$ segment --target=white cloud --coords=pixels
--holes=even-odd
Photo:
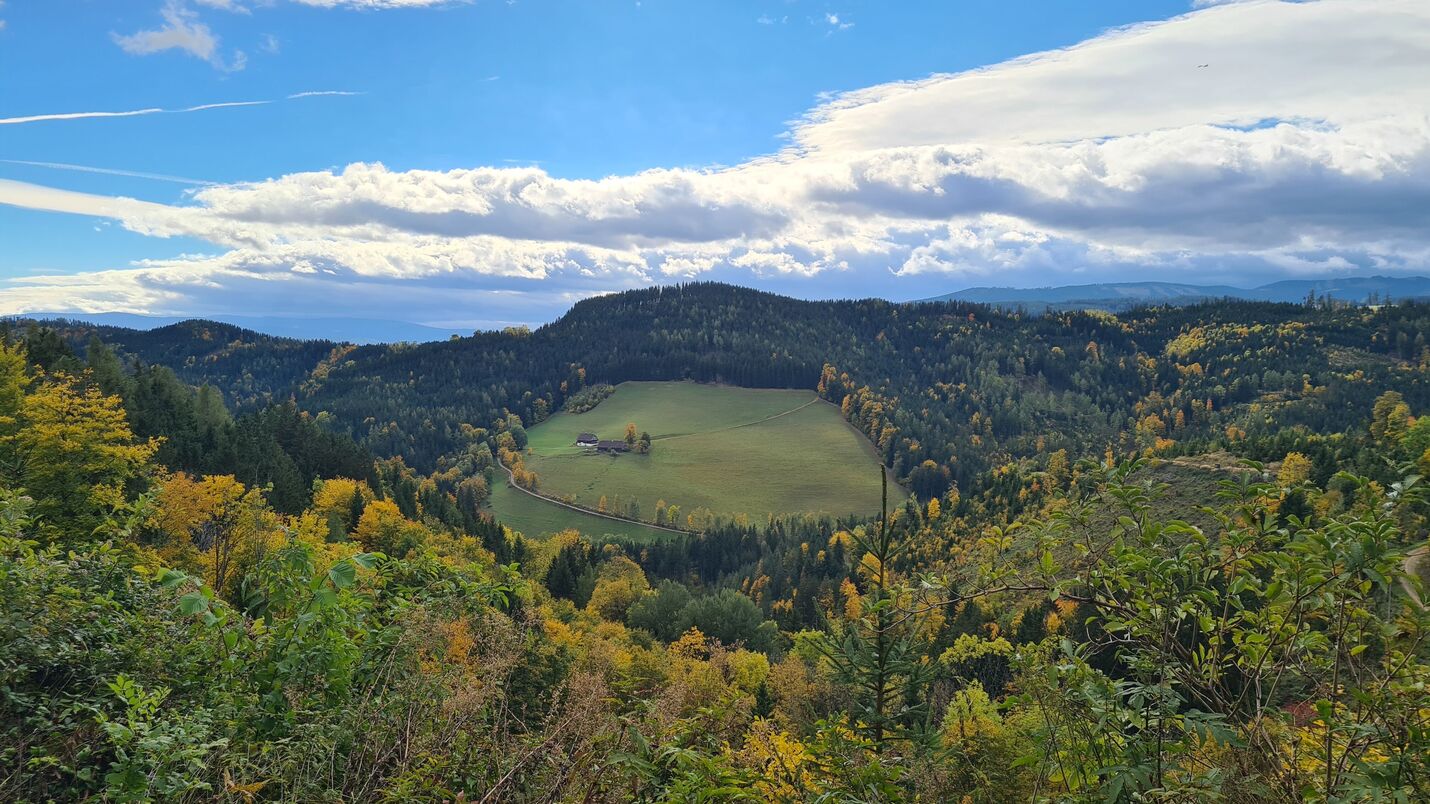
[[[177,206],[95,197],[0,181],[0,203],[101,217],[154,237],[187,236],[230,250],[223,254],[147,263],[89,278],[20,279],[0,295],[3,307],[68,293],[97,306],[112,283],[116,302],[175,305],[171,292],[193,304],[246,300],[285,305],[297,288],[404,287],[437,305],[433,314],[456,319],[463,292],[592,293],[680,277],[755,278],[770,286],[797,288],[810,279],[863,294],[890,282],[921,283],[936,277],[1028,284],[1141,276],[1150,270],[1200,281],[1356,270],[1409,271],[1430,268],[1430,6],[1416,0],[1277,2],[1250,0],[1105,34],[1078,46],[955,75],[874,87],[834,98],[795,124],[787,151],[724,170],[662,169],[590,180],[561,179],[533,166],[399,172],[374,163],[195,190]]]
[[[804,151],[842,152],[901,146],[1013,142],[1061,142],[1122,136],[1195,125],[1252,126],[1268,120],[1320,122],[1334,125],[1404,112],[1430,110],[1430,11],[1422,0],[1314,0],[1310,2],[1250,1],[1199,11],[1165,22],[1129,26],[1066,49],[1028,56],[984,69],[914,81],[881,85],[844,94],[812,111],[794,130],[795,146]]]
[[[251,13],[249,8],[242,3],[241,0],[193,0],[198,5],[218,9],[234,13],[245,14]]]
[[[242,70],[246,64],[246,55],[241,51],[235,51],[229,60],[224,59],[219,50],[219,39],[206,24],[199,21],[195,12],[185,6],[181,0],[168,0],[160,12],[164,25],[154,30],[142,30],[130,35],[113,34],[114,41],[127,53],[134,55],[149,55],[171,50],[179,50],[205,61],[218,69],[231,72]]]
[[[156,29],[138,31],[129,35],[111,34],[114,40],[127,54],[148,55],[173,50],[181,51],[203,60],[223,72],[237,72],[246,68],[248,56],[244,50],[235,49],[226,60],[219,49],[219,38],[208,25],[200,21],[196,12],[186,5],[186,0],[167,0],[159,12],[164,24]],[[472,0],[291,0],[297,4],[328,9],[378,10],[463,5]],[[192,0],[199,6],[245,15],[252,14],[250,6],[243,0]],[[257,46],[263,53],[276,54],[281,50],[281,42],[270,33],[261,35]],[[270,5],[274,0],[260,0],[257,5]]]

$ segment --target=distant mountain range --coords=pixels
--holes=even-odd
[[[1151,281],[1058,286],[1037,288],[975,287],[921,300],[926,302],[947,301],[965,301],[1007,307],[1067,309],[1074,308],[1124,309],[1141,305],[1168,304],[1190,304],[1211,299],[1231,298],[1267,302],[1303,302],[1312,291],[1318,296],[1356,303],[1389,299],[1430,298],[1430,276],[1396,277],[1373,276],[1310,280],[1284,280],[1252,288],[1240,288],[1227,285],[1202,285]]]
[[[1117,311],[1145,305],[1168,304],[1181,305],[1226,298],[1273,302],[1303,302],[1310,293],[1355,303],[1391,299],[1430,298],[1430,276],[1398,277],[1373,276],[1310,280],[1284,280],[1252,288],[1149,281],[1058,286],[1037,288],[975,287],[915,301],[920,302],[961,301],[1032,310],[1090,308]],[[220,315],[196,317],[164,316],[118,313],[36,312],[2,317],[13,319],[64,319],[97,325],[147,331],[187,321],[213,321],[280,338],[367,344],[444,341],[454,335],[469,336],[472,332],[395,320],[337,317],[306,318],[274,316]]]
[[[125,313],[37,312],[5,317],[42,320],[47,319],[62,319],[99,325],[146,331],[194,319],[214,321],[269,335],[304,340],[322,340],[363,344],[403,342],[428,342],[445,340],[454,335],[471,335],[470,331],[434,327],[404,321],[355,318],[307,318],[264,316],[155,316]]]

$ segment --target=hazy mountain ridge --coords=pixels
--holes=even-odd
[[[1387,300],[1430,298],[1430,276],[1398,277],[1373,276],[1306,280],[1283,280],[1251,288],[1156,281],[1087,284],[1021,288],[990,286],[972,287],[918,300],[913,303],[960,301],[1000,307],[1123,310],[1143,305],[1172,304],[1182,305],[1227,298],[1267,302],[1300,303],[1311,293],[1353,303],[1365,303],[1372,298]],[[7,320],[57,320],[140,332],[153,331],[185,322],[203,321],[231,326],[267,337],[366,345],[397,343],[428,343],[472,335],[470,331],[391,319],[233,315],[205,316],[168,316],[125,313],[35,312],[5,316]],[[573,311],[569,311],[545,326],[556,325]],[[766,293],[753,288],[745,288],[755,294]]]
[[[165,316],[122,313],[34,312],[6,318],[39,320],[58,319],[133,330],[148,331],[188,321],[211,321],[237,327],[264,335],[302,340],[320,340],[361,344],[407,342],[427,342],[444,340],[454,335],[467,335],[469,331],[437,327],[400,320],[339,317],[300,318],[296,317],[228,315],[210,316]]]
[[[1310,293],[1353,303],[1365,303],[1373,297],[1380,300],[1430,297],[1430,276],[1400,277],[1372,276],[1306,280],[1283,280],[1251,288],[1239,288],[1228,285],[1204,285],[1153,281],[1019,288],[985,286],[969,288],[920,300],[924,302],[961,301],[1003,306],[1048,307],[1097,307],[1120,309],[1145,304],[1188,304],[1215,299],[1230,298],[1254,301],[1295,303],[1304,301]]]

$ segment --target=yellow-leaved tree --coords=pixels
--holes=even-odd
[[[366,506],[354,533],[355,538],[369,551],[382,553],[395,557],[405,557],[412,548],[427,541],[429,531],[425,526],[408,520],[403,516],[395,503],[390,500],[377,500]]]
[[[1277,476],[1279,485],[1286,487],[1295,486],[1305,482],[1310,478],[1313,467],[1311,460],[1303,454],[1298,452],[1288,452],[1284,458]]]
[[[630,607],[650,590],[648,581],[642,568],[626,556],[616,556],[603,563],[587,607],[589,611],[609,620],[623,622]]]
[[[159,486],[152,523],[164,537],[158,552],[171,565],[202,571],[211,587],[223,594],[229,594],[246,567],[255,566],[267,549],[277,546],[281,537],[281,525],[258,489],[248,489],[232,475],[193,477],[185,473],[178,473],[164,479]]]
[[[58,374],[43,378],[16,401],[14,391],[24,388],[23,357],[16,366],[16,352],[8,349],[0,360],[0,405],[9,405],[13,412],[0,410],[7,422],[0,425],[0,457],[13,485],[21,487],[36,500],[35,510],[45,524],[69,533],[88,534],[96,530],[126,500],[126,490],[143,475],[158,445],[154,440],[139,441],[130,429],[121,400],[84,385],[79,378]]]
[[[26,359],[23,350],[18,346],[0,343],[0,440],[12,437],[18,428],[25,392],[29,382]]]
[[[335,478],[322,481],[316,490],[309,510],[316,514],[328,527],[330,540],[338,541],[343,534],[351,533],[358,525],[368,504],[374,500],[375,496],[365,481],[343,478]]]

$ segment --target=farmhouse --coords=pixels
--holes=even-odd
[[[575,442],[577,446],[588,447],[596,446],[598,442],[598,438],[596,434],[587,432],[583,432],[578,435]]]
[[[622,440],[600,440],[595,445],[598,452],[604,452],[621,453],[628,452],[630,448],[628,444]]]

